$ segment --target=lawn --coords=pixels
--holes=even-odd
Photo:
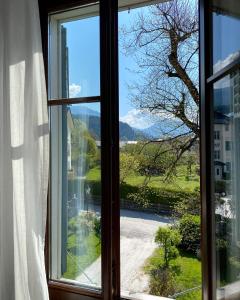
[[[179,166],[177,169],[177,175],[173,180],[166,182],[164,176],[152,176],[149,183],[149,187],[154,187],[159,189],[163,188],[166,190],[178,191],[181,190],[187,192],[192,192],[197,188],[199,188],[199,176],[195,175],[194,175],[189,178],[188,179],[186,175],[187,173],[186,166]],[[144,182],[145,176],[141,176],[136,174],[137,175],[131,176],[126,178],[126,183],[133,186],[138,186],[142,184]],[[88,173],[86,177],[86,179],[90,180],[99,181],[100,179],[100,169],[98,168],[92,168]]]
[[[177,275],[176,276],[176,280],[177,284],[180,288],[182,291],[196,287],[201,286],[201,280],[202,282],[201,273],[201,261],[200,261],[195,257],[191,255],[186,253],[182,253],[181,256],[176,259],[174,263],[179,264],[181,272]],[[197,289],[199,290],[192,291],[181,296],[177,297],[177,299],[182,300],[201,300],[201,289]]]
[[[82,272],[89,266],[99,257],[101,252],[101,248],[100,239],[93,233],[90,234],[90,235],[80,241],[78,241],[76,234],[73,234],[69,236],[68,241],[68,250],[69,254],[67,256],[67,270],[64,274],[64,278],[75,280],[77,276],[81,275]],[[74,254],[74,250],[72,253],[72,248],[78,248],[76,249],[81,251],[81,255]]]
[[[185,291],[192,288],[201,286],[201,262],[194,256],[185,252],[180,252],[180,256],[177,258],[171,261],[170,266],[176,269],[174,277],[175,282],[176,286],[176,293]],[[154,253],[148,260],[145,267],[145,271],[148,272],[149,270],[156,269],[158,265],[161,265],[163,260],[162,257],[162,253],[161,249],[156,249]],[[175,298],[179,300],[201,300],[201,288],[189,292],[183,295],[176,296]]]

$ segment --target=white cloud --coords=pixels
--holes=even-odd
[[[239,58],[240,54],[240,51],[238,51],[233,53],[232,53],[227,56],[224,60],[219,60],[214,64],[213,68],[214,72],[216,72],[220,70],[228,65],[238,58]]]
[[[73,83],[71,85],[70,83],[69,90],[69,94],[70,98],[73,98],[78,96],[81,91],[81,85],[80,85]]]
[[[133,110],[128,111],[126,115],[122,117],[120,117],[120,121],[126,123],[132,127],[139,129],[143,129],[147,128],[151,126],[155,123],[151,117],[153,116],[150,113],[144,112],[140,110],[135,109],[131,109]]]

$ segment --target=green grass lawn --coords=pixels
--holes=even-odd
[[[71,255],[67,255],[67,270],[62,277],[74,280],[78,276],[101,255],[101,248],[100,239],[93,233],[92,233],[80,241],[77,238],[76,234],[73,234],[68,237],[68,251]],[[79,252],[82,254],[77,255],[73,252]]]
[[[191,192],[195,190],[195,188],[199,188],[199,176],[195,175],[191,176],[192,177],[188,179],[190,180],[186,180],[186,175],[187,173],[186,166],[179,166],[177,169],[177,176],[171,181],[167,182],[164,180],[164,176],[152,176],[151,181],[150,179],[149,186],[152,187],[159,188],[159,189],[163,188],[166,190],[179,191],[179,190]],[[133,186],[138,186],[142,184],[144,182],[145,176],[135,175],[126,178],[126,183]],[[91,180],[98,181],[100,180],[100,168],[92,168],[88,173],[86,177],[87,180]]]
[[[176,281],[179,286],[181,290],[186,290],[195,287],[201,286],[201,280],[202,282],[201,273],[201,262],[195,257],[191,255],[184,253],[182,253],[180,257],[178,257],[175,261],[176,264],[179,264],[181,272],[180,271],[178,275],[176,275]],[[201,288],[195,291],[192,291],[184,295],[177,297],[177,299],[182,300],[201,300]]]
[[[196,287],[201,286],[201,262],[194,256],[190,254],[184,252],[180,252],[180,256],[177,258],[171,261],[170,265],[177,270],[174,276],[176,287],[176,293],[179,292],[185,291],[192,288]],[[152,269],[156,269],[159,264],[162,264],[163,259],[162,258],[162,253],[161,249],[156,249],[154,253],[148,260],[144,269],[147,272]],[[181,300],[201,300],[201,287],[200,289],[184,294],[186,295],[177,296],[176,299]]]
[[[100,181],[101,175],[101,169],[99,167],[95,167],[95,168],[90,169],[86,176],[86,178],[87,180]]]

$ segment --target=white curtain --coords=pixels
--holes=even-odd
[[[48,124],[47,103],[40,30],[38,5],[37,0],[0,0],[0,300],[48,300],[48,293],[44,262],[44,243],[46,216],[48,173]]]

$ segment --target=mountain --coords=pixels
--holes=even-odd
[[[182,126],[178,128],[176,128],[178,123],[177,123],[176,119],[173,123],[173,121],[169,119],[169,120],[164,119],[164,120],[158,122],[151,126],[147,128],[142,130],[142,133],[150,139],[160,139],[167,136],[176,136],[184,133],[189,131],[189,130],[186,126]]]
[[[164,119],[145,129],[139,129],[131,127],[130,125],[126,123],[121,121],[119,122],[120,132],[120,141],[132,141],[156,139],[160,139],[167,135],[168,136],[175,136],[189,131],[186,126],[182,126],[176,130],[176,126],[177,124],[175,120],[174,122],[170,119]],[[100,140],[100,113],[94,110],[84,106],[79,105],[75,106],[71,106],[71,111],[73,118],[79,119],[85,123],[92,136],[97,140]]]
[[[80,105],[76,106],[74,106],[74,105],[70,107],[73,118],[74,119],[79,119],[85,123],[92,136],[97,140],[100,140],[100,113],[87,107],[81,106]],[[140,130],[135,129],[130,126],[126,123],[120,121],[119,123],[120,131],[120,140],[123,141],[127,141],[144,140],[148,139],[148,136],[146,135]]]
[[[78,104],[80,105],[71,105],[70,107],[72,115],[76,116],[78,115],[85,116],[83,115],[88,116],[96,116],[100,117],[100,113],[98,111],[94,110],[82,105],[83,104]]]

